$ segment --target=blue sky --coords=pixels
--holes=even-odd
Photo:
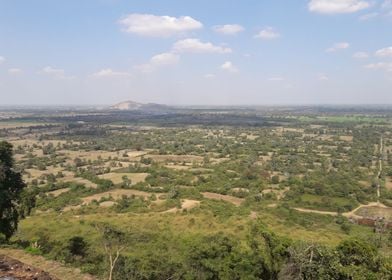
[[[392,0],[386,0],[208,0],[82,0],[37,0],[33,1],[11,0],[0,0],[0,104],[110,104],[126,100],[172,104],[268,105],[275,104],[392,104]]]

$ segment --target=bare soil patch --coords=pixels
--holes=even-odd
[[[240,206],[245,200],[246,199],[239,198],[232,196],[228,195],[224,195],[215,193],[207,192],[202,192],[204,193],[200,193],[206,198],[216,200],[221,200],[229,202],[237,206]]]
[[[174,213],[179,212],[183,210],[189,210],[198,207],[200,205],[200,201],[194,200],[184,199],[181,204],[181,208],[180,209],[176,208],[173,208],[166,211],[163,213]]]
[[[31,280],[35,279],[40,280],[56,280],[59,279],[49,275],[50,274],[44,271],[25,264],[19,261],[9,257],[0,254],[0,279],[11,280],[17,279],[22,280]]]
[[[96,278],[90,275],[81,273],[80,269],[72,268],[63,266],[62,264],[54,261],[47,260],[41,256],[34,256],[27,253],[21,250],[0,248],[0,255],[5,255],[6,266],[12,264],[6,260],[12,258],[14,263],[20,263],[16,266],[21,266],[22,269],[17,271],[23,272],[26,268],[30,267],[31,271],[34,272],[43,273],[42,276],[49,276],[50,278],[18,278],[15,276],[23,276],[23,274],[13,276],[17,279],[28,280],[38,279],[47,280],[59,280],[57,279],[66,280],[95,280]],[[8,274],[2,275],[1,273],[5,273],[0,268],[0,277]]]

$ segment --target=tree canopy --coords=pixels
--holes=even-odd
[[[8,240],[17,229],[19,218],[19,213],[18,209],[21,202],[21,198],[22,192],[25,186],[20,173],[13,170],[13,160],[12,145],[7,142],[3,141],[0,144],[0,233]]]

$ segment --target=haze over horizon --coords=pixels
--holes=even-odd
[[[0,105],[83,105],[96,104],[108,105],[128,100],[174,105],[253,105],[352,104],[392,104],[392,0],[343,0],[257,1],[219,0],[214,1],[198,0],[136,1],[114,0],[57,1],[41,0],[27,2],[20,0],[8,1],[0,0]]]

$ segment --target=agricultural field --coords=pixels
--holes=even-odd
[[[251,233],[255,226],[265,228],[283,240],[288,239],[295,243],[314,242],[331,249],[350,238],[357,238],[375,246],[382,257],[391,258],[392,247],[389,234],[392,225],[392,151],[391,116],[374,113],[364,116],[339,113],[324,115],[311,114],[307,115],[293,114],[287,117],[286,112],[230,112],[222,120],[221,115],[189,111],[160,116],[140,116],[109,113],[104,118],[90,115],[44,117],[47,125],[37,116],[38,124],[31,128],[28,121],[21,122],[8,120],[0,125],[0,136],[13,145],[16,169],[21,173],[34,202],[28,217],[21,222],[13,241],[26,251],[71,265],[98,278],[105,276],[105,260],[99,228],[103,224],[117,229],[127,235],[119,264],[122,270],[142,275],[139,279],[165,279],[154,274],[157,268],[164,275],[177,275],[174,279],[184,279],[175,273],[184,270],[182,264],[195,257],[190,249],[203,244],[214,244],[214,237],[225,246],[234,246],[240,255],[250,253],[246,242],[254,242]],[[76,258],[66,254],[65,244],[77,236],[89,245],[84,256]],[[156,268],[149,267],[156,261]],[[163,262],[170,257],[169,263]]]

